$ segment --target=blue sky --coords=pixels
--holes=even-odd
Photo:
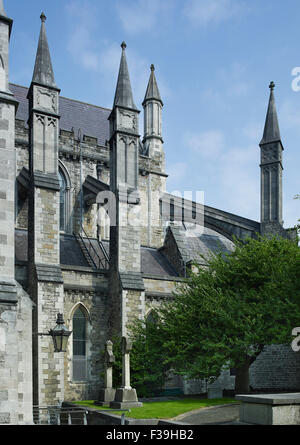
[[[121,53],[120,43],[125,40],[127,44],[127,56],[135,102],[141,111],[149,76],[151,63],[155,64],[158,83],[164,103],[163,124],[169,192],[204,191],[205,204],[255,220],[260,220],[260,155],[259,142],[262,136],[269,96],[269,83],[272,79],[276,84],[275,95],[284,150],[284,213],[285,227],[293,227],[300,216],[300,202],[292,199],[300,190],[300,91],[296,92],[292,87],[292,70],[300,65],[300,24],[300,0],[179,0],[51,0],[4,0],[6,13],[15,20],[11,40],[10,81],[28,87],[31,81],[40,27],[40,15],[43,10],[47,17],[46,27],[56,81],[63,96],[106,107],[112,107]],[[140,129],[143,134],[143,117],[141,112]]]

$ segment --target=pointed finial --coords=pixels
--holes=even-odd
[[[6,13],[4,9],[3,0],[0,0],[0,15],[7,17]]]
[[[125,42],[124,40],[121,45],[122,50],[124,50],[128,47],[127,46]]]
[[[32,81],[43,85],[52,87],[57,88],[55,82],[53,69],[51,59],[47,38],[46,32],[46,28],[44,24],[46,17],[43,11],[40,17],[41,21],[41,26],[38,46],[35,63],[33,76]]]
[[[275,84],[272,80],[269,86],[270,90],[273,91],[275,87]]]
[[[153,65],[152,63],[150,68],[152,72],[156,70],[155,69],[154,63]]]

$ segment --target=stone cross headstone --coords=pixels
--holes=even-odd
[[[113,353],[113,344],[110,340],[106,342],[105,351],[105,363],[104,388],[100,389],[99,399],[97,402],[100,406],[107,405],[114,400],[116,391],[113,387],[113,365],[115,362],[115,357]]]
[[[115,399],[110,404],[110,408],[120,409],[124,409],[136,407],[141,407],[144,405],[138,401],[137,394],[135,389],[131,387],[130,380],[130,353],[132,349],[132,343],[130,339],[126,337],[122,337],[122,344],[121,342],[122,350],[122,386],[116,390]]]
[[[113,386],[113,365],[115,362],[115,357],[113,353],[113,344],[110,340],[106,342],[105,357],[105,388],[112,388]]]
[[[126,337],[122,337],[122,387],[127,389],[131,389],[130,378],[130,353],[132,349],[132,342]]]

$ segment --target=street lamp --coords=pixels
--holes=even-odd
[[[60,314],[57,314],[57,319],[55,328],[50,330],[48,334],[40,333],[39,336],[51,336],[53,341],[54,347],[54,352],[66,352],[67,345],[68,339],[72,332],[73,331],[68,331],[65,325],[64,324],[63,314],[58,313]]]
[[[49,331],[49,334],[52,338],[54,346],[54,352],[66,352],[67,345],[68,339],[71,334],[71,330],[69,332],[64,324],[63,314],[57,314],[57,318],[56,325],[54,329]]]

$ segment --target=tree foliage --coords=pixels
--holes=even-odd
[[[155,376],[159,374],[160,369],[174,368],[177,372],[191,378],[208,379],[212,380],[218,377],[224,367],[233,367],[247,374],[250,365],[263,349],[265,345],[290,343],[292,329],[300,324],[300,262],[299,249],[296,243],[286,239],[275,237],[271,239],[259,237],[258,239],[248,239],[246,243],[235,240],[236,247],[233,253],[212,256],[205,268],[195,264],[197,272],[192,274],[177,290],[173,300],[156,311],[157,323],[151,334],[141,323],[131,337],[137,341],[136,354],[132,364],[139,375],[147,381],[149,372],[153,371]],[[159,366],[151,364],[153,359],[159,362]]]
[[[161,354],[161,343],[160,328],[159,324],[154,321],[152,316],[152,319],[138,320],[129,328],[129,336],[133,341],[133,347],[130,356],[131,382],[131,386],[137,390],[139,397],[150,397],[158,394],[166,381],[168,373],[168,366],[165,364]],[[121,341],[121,337],[115,337],[113,341],[116,360],[113,370],[114,374],[113,376],[114,386],[118,387],[121,386],[122,376],[122,364]]]

